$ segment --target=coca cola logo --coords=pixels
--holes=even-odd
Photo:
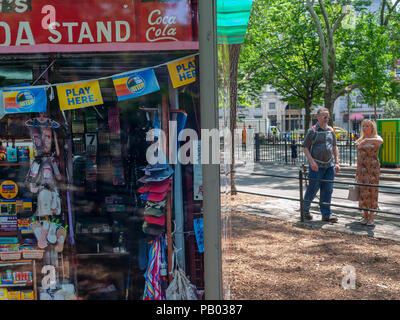
[[[169,15],[162,15],[161,10],[155,9],[149,14],[148,19],[148,23],[150,26],[146,32],[146,41],[153,42],[163,40],[168,40],[179,41],[176,37],[176,25],[177,17],[172,15],[168,16]]]

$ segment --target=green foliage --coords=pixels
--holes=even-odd
[[[354,66],[354,82],[359,84],[361,92],[366,102],[371,105],[378,105],[384,100],[388,98],[391,94],[391,87],[393,76],[391,69],[395,60],[394,52],[395,44],[390,38],[389,34],[384,26],[380,26],[376,18],[371,13],[359,15],[357,26],[352,35],[356,46],[354,46],[354,56],[352,62]]]
[[[387,118],[400,118],[400,101],[395,99],[391,99],[387,101],[384,106],[384,117]]]
[[[306,14],[306,10],[304,6],[294,1],[286,0],[255,0],[245,41],[242,48],[239,66],[239,90],[252,97],[258,97],[263,87],[268,84],[274,88],[282,95],[284,100],[303,104],[306,99],[316,100],[320,98],[322,91],[320,87],[322,76],[319,54],[319,44],[312,22]]]
[[[369,0],[327,0],[323,1],[331,29],[342,17],[343,6],[351,4],[357,13],[355,29],[347,29],[338,23],[333,38],[334,56],[335,62],[331,71],[331,76],[323,76],[321,47],[316,25],[303,0],[254,0],[245,42],[242,47],[239,65],[239,89],[244,95],[240,98],[241,104],[246,100],[251,101],[258,99],[264,85],[270,85],[291,104],[300,104],[303,108],[311,101],[312,105],[322,104],[324,91],[328,85],[332,86],[330,92],[332,101],[358,87],[366,102],[372,105],[377,105],[393,97],[399,97],[399,83],[393,83],[390,71],[396,59],[400,59],[400,6],[394,7],[392,1],[382,0],[380,9],[373,14],[365,10],[373,2]],[[319,2],[315,0],[313,7],[320,21],[322,32],[327,39],[328,31]]]

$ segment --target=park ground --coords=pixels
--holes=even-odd
[[[267,197],[239,194],[231,197],[232,217],[232,230],[229,248],[229,253],[225,256],[224,273],[229,279],[230,287],[230,299],[239,300],[333,300],[364,300],[400,299],[400,247],[397,241],[350,234],[320,229],[312,229],[300,223],[289,222],[256,215],[244,211],[241,206],[247,203],[263,203]],[[344,289],[341,282],[349,276],[343,273],[344,267],[355,272],[355,288]],[[347,282],[348,288],[352,282]]]

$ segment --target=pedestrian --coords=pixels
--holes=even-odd
[[[358,149],[358,153],[356,177],[356,182],[363,184],[379,184],[380,164],[378,156],[380,147],[384,140],[377,134],[376,122],[367,119],[362,121],[361,128],[361,136],[355,143]],[[363,186],[359,186],[359,208],[378,209],[378,187]],[[363,209],[364,215],[361,220],[361,224],[369,226],[374,226],[374,212]]]
[[[242,151],[246,151],[247,134],[246,128],[245,124],[243,125],[242,136]]]
[[[292,165],[295,165],[296,164],[297,152],[297,148],[296,141],[294,140],[292,140],[291,149],[291,153]]]
[[[303,207],[305,219],[310,220],[313,218],[309,211],[311,203],[320,189],[320,209],[322,216],[322,221],[337,223],[337,218],[331,215],[331,210],[330,206],[333,189],[334,174],[340,172],[339,159],[339,154],[337,146],[335,133],[332,127],[328,126],[328,122],[330,117],[328,108],[319,108],[316,117],[318,122],[307,131],[304,141],[302,145],[305,155],[309,162],[309,179],[328,180],[333,182],[316,181],[310,180],[304,198],[304,205]]]

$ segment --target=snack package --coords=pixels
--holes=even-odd
[[[20,300],[34,300],[34,292],[32,290],[28,290],[26,291],[21,291],[20,294]]]
[[[21,300],[21,298],[20,291],[8,291],[8,300]]]
[[[4,288],[2,289],[0,289],[0,300],[8,300],[8,290]]]

